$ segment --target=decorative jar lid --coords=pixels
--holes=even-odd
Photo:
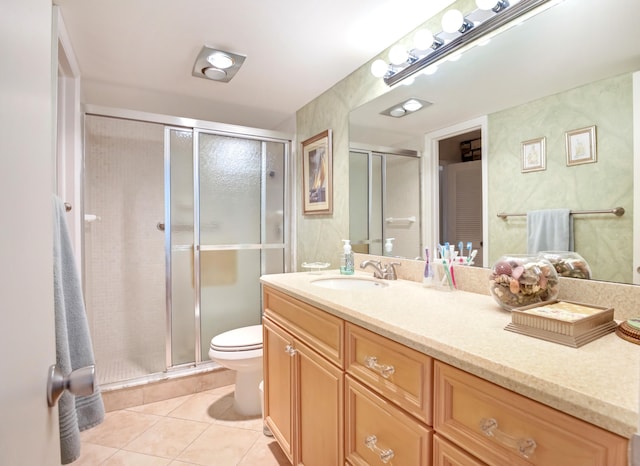
[[[640,318],[634,318],[621,322],[616,329],[616,334],[620,337],[626,340],[636,344],[640,344]]]

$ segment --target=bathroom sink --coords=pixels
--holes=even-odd
[[[378,279],[362,277],[334,277],[330,278],[324,278],[313,280],[311,283],[316,286],[325,288],[341,290],[361,290],[387,287],[388,284]]]

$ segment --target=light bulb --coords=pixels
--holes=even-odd
[[[427,29],[421,29],[416,32],[414,39],[414,47],[419,50],[426,50],[432,47],[434,41],[434,37],[432,33]]]
[[[220,69],[225,69],[229,68],[234,64],[234,60],[229,56],[223,53],[219,52],[215,52],[207,57],[207,61],[213,66]]]
[[[422,104],[417,100],[415,99],[411,99],[409,100],[403,104],[403,108],[407,111],[412,112],[414,112],[422,108]]]
[[[385,61],[381,59],[377,59],[372,63],[371,68],[371,72],[375,77],[380,78],[384,77],[386,74],[388,69],[388,65]]]
[[[390,111],[390,115],[394,117],[399,117],[403,116],[406,112],[404,108],[400,107],[396,107]]]
[[[495,0],[476,0],[476,4],[479,9],[484,10],[490,10],[494,8],[497,4],[498,2]]]
[[[408,57],[408,53],[406,49],[401,45],[394,45],[389,52],[389,56],[390,62],[394,65],[400,65],[406,62]]]
[[[464,18],[462,13],[458,10],[453,9],[448,11],[443,15],[442,22],[442,26],[444,31],[448,33],[454,33],[458,31],[462,27],[464,23]]]

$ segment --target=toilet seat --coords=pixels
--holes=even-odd
[[[212,338],[209,349],[220,352],[233,352],[257,350],[262,349],[263,344],[262,325],[254,325],[227,331]]]

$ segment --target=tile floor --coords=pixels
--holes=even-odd
[[[233,411],[233,385],[223,387],[157,402],[120,410],[108,412],[102,424],[81,434],[82,442],[82,456],[72,466],[196,466],[264,466],[289,465],[288,460],[274,439],[263,434],[261,417],[241,417]]]

